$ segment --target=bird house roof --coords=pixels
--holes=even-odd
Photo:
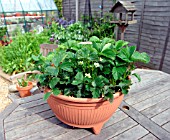
[[[110,11],[111,12],[119,13],[126,12],[135,12],[136,10],[135,6],[130,2],[128,1],[118,1],[112,8]]]

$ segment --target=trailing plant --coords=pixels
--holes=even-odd
[[[58,95],[61,93],[67,96],[72,96],[78,98],[100,98],[102,97],[111,101],[113,100],[113,94],[117,92],[122,92],[123,94],[127,94],[130,86],[132,83],[128,76],[132,74],[131,71],[135,69],[134,62],[141,62],[148,63],[150,59],[146,53],[140,53],[137,51],[135,46],[128,46],[128,42],[120,40],[116,42],[115,40],[109,38],[105,38],[101,40],[95,36],[90,39],[93,45],[81,45],[71,40],[65,45],[60,46],[56,51],[52,53],[46,58],[42,57],[41,55],[37,56],[33,56],[35,63],[35,69],[40,71],[42,73],[36,76],[41,85],[51,89],[51,92],[46,93],[44,97],[46,100],[51,94]],[[140,80],[140,76],[136,74],[133,74],[135,76]]]

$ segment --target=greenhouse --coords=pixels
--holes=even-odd
[[[58,15],[57,7],[56,6],[53,0],[47,0],[49,1],[43,0],[0,0],[0,16],[1,18],[0,23],[0,27],[4,27],[6,26],[8,30],[8,33],[11,34],[16,30],[20,29],[22,32],[26,32],[31,30],[35,28],[37,28],[38,25],[46,23]]]

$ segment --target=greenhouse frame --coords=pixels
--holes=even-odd
[[[35,28],[36,26],[41,24],[45,24],[49,21],[51,21],[51,18],[58,17],[58,10],[53,0],[0,0],[0,27],[7,27],[9,33],[13,32],[17,27],[19,27],[25,32],[30,31],[30,30]]]

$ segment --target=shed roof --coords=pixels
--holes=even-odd
[[[135,12],[136,10],[135,6],[129,1],[120,1],[122,0],[119,1],[114,5],[110,11],[110,12],[114,12],[117,7],[121,6],[128,12]]]

